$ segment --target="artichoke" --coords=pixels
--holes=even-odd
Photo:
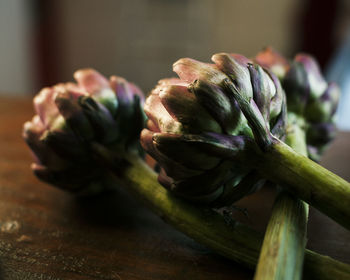
[[[121,77],[113,76],[108,80],[94,69],[82,69],[73,74],[78,84],[72,83],[58,84],[52,87],[42,89],[34,99],[34,105],[36,113],[32,120],[24,124],[23,137],[35,155],[36,161],[31,167],[35,174],[42,180],[68,191],[79,194],[92,194],[111,187],[115,184],[114,179],[104,165],[105,160],[110,158],[116,169],[122,163],[123,153],[140,153],[141,149],[138,139],[140,131],[144,127],[145,117],[141,106],[144,100],[143,94],[139,88]]]
[[[144,108],[145,112],[148,117],[147,128],[141,132],[141,144],[150,155],[157,160],[161,167],[158,179],[161,184],[181,197],[203,204],[215,207],[228,205],[259,188],[265,180],[254,169],[254,159],[249,160],[249,151],[253,148],[263,148],[270,139],[271,133],[280,139],[285,133],[285,100],[284,93],[276,76],[243,56],[236,54],[219,53],[212,57],[214,64],[203,63],[189,58],[180,59],[172,67],[179,77],[161,80],[147,99]],[[234,91],[239,93],[244,100],[238,100],[230,87],[234,87]],[[251,112],[256,115],[248,121],[246,117]]]
[[[306,132],[306,136],[308,156],[312,159],[318,162],[328,143],[335,137],[335,127],[334,116],[338,103],[340,92],[338,86],[334,83],[327,83],[322,75],[319,67],[315,59],[311,56],[303,53],[297,54],[292,62],[289,62],[279,54],[271,48],[267,48],[258,54],[255,58],[257,62],[278,75],[287,97],[287,102],[288,112],[291,112],[304,119],[303,128]]]

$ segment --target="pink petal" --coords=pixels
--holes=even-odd
[[[89,93],[92,94],[98,93],[104,89],[105,88],[109,88],[109,82],[105,77],[95,70],[90,68],[86,68],[88,69],[83,69],[79,70],[74,73],[74,77],[78,83],[78,85]]]
[[[189,82],[184,81],[178,78],[166,78],[161,80],[160,81],[159,79],[158,84],[163,86],[170,85],[175,85],[186,86],[186,88],[189,84]]]
[[[54,102],[54,99],[56,95],[57,94],[53,88],[45,88],[40,91],[38,95],[36,95],[33,102],[34,102],[34,107],[43,124],[47,127],[52,123],[52,122],[59,114],[59,112]]]
[[[151,93],[147,99],[144,106],[144,110],[148,118],[154,123],[156,127],[158,127],[160,131],[165,131],[169,132],[178,133],[182,130],[182,125],[178,122],[173,119],[169,113],[165,108],[162,103],[159,94],[164,90],[164,86],[159,85],[154,89],[153,89]]]
[[[38,115],[36,115],[31,119],[33,120],[25,122],[23,129],[23,136],[24,138],[33,137],[36,139],[39,139],[45,129],[44,125]]]
[[[147,120],[147,124],[146,126],[150,131],[155,132],[160,132],[159,127],[150,119]]]
[[[217,67],[213,64],[204,63],[190,58],[182,58],[173,64],[173,71],[177,73],[181,80],[186,82],[191,83],[198,79],[208,80],[209,82],[216,83],[220,83],[227,77],[222,72],[217,69]]]
[[[232,53],[230,53],[230,56],[234,59],[241,65],[243,66],[247,66],[248,63],[253,63],[252,60],[251,60],[244,56],[240,54]]]
[[[85,96],[88,95],[88,92],[84,90],[84,89],[80,87],[77,84],[69,82],[64,84],[65,89],[72,95],[73,99],[76,99],[81,96]]]

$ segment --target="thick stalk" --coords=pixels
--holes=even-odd
[[[214,251],[243,265],[250,268],[255,268],[262,242],[262,236],[261,234],[238,222],[227,224],[221,215],[209,209],[200,208],[174,196],[157,183],[156,179],[157,175],[139,158],[130,157],[124,169],[115,171],[118,178],[123,182],[125,187],[135,195],[145,202],[151,209],[165,221],[195,240],[210,248]],[[304,270],[304,274],[311,279],[327,280],[330,279],[350,279],[350,266],[329,258],[307,250]]]
[[[254,163],[261,175],[274,182],[280,184],[283,188],[316,208],[333,219],[346,228],[350,230],[350,184],[343,179],[304,156],[296,152],[290,147],[279,140],[275,139],[274,143],[265,151],[259,151],[256,157],[260,158]]]
[[[254,279],[257,280],[294,280],[301,279],[306,241],[306,234],[308,215],[308,205],[302,201],[282,190],[275,200],[271,215],[266,231]],[[286,143],[299,153],[305,156],[307,155],[305,133],[303,129],[303,120],[298,118],[294,115],[289,114],[288,119],[289,123],[287,131]]]

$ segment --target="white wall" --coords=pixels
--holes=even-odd
[[[29,10],[27,4],[31,1],[25,0],[0,0],[0,94],[5,95],[23,95],[32,93],[35,83],[35,74],[33,70],[32,40],[31,35],[31,19]]]

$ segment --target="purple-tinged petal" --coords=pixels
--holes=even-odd
[[[238,106],[235,101],[231,97],[231,99],[224,93],[220,87],[214,84],[208,83],[202,80],[197,80],[188,87],[190,91],[194,93],[198,101],[207,111],[220,125],[223,131],[227,134],[233,134],[238,128],[238,124],[242,116],[242,114]]]
[[[147,124],[146,126],[150,131],[155,132],[160,132],[160,130],[158,126],[150,119],[147,120]]]
[[[248,97],[253,97],[253,91],[252,86],[250,80],[250,74],[248,68],[247,69],[248,64],[244,64],[245,59],[240,55],[237,60],[233,54],[221,53],[212,55],[212,61],[216,64],[218,68],[226,74],[235,84],[238,90]]]
[[[39,118],[39,116],[35,115],[37,116],[34,116],[32,121],[29,121],[25,123],[23,128],[22,135],[22,136],[26,142],[33,152],[37,161],[43,163],[46,161],[47,153],[47,149],[44,143],[43,144],[40,140],[41,135],[44,133],[45,129]]]
[[[256,64],[256,65],[249,64],[248,69],[250,73],[251,82],[253,90],[253,97],[256,104],[259,109],[265,120],[265,121],[269,121],[270,113],[270,103],[271,97],[275,95],[276,89],[270,78],[260,66]]]
[[[324,93],[321,97],[321,101],[324,102],[328,102],[331,104],[330,117],[333,116],[336,111],[339,102],[340,94],[340,90],[339,86],[335,83],[332,82],[328,84],[328,87]]]
[[[270,101],[270,119],[274,119],[275,117],[279,116],[281,112],[282,112],[286,102],[285,93],[278,78],[268,70],[266,70],[266,72],[269,76],[274,85],[275,89],[275,93],[272,97]]]
[[[174,85],[170,85],[163,88],[159,93],[160,100],[166,109],[172,117],[174,119],[181,123],[186,132],[194,133],[198,133],[204,131],[208,131],[221,132],[221,128],[219,124],[215,121],[205,108],[202,107],[196,98],[194,94],[188,91],[187,87]]]
[[[83,69],[75,72],[74,77],[77,81],[79,86],[88,92],[89,95],[106,106],[110,110],[113,115],[115,114],[118,106],[118,102],[116,97],[116,93],[111,89],[109,80],[108,80],[102,75],[94,69]]]
[[[119,102],[122,102],[126,104],[134,102],[133,101],[134,96],[133,94],[133,90],[130,86],[130,85],[124,78],[116,76],[111,76],[110,79],[110,85],[116,94]]]
[[[253,64],[253,61],[250,59],[240,54],[234,53],[230,53],[229,55],[237,62],[242,66],[245,67],[247,67],[248,64]]]
[[[34,116],[32,122],[25,122],[23,130],[22,135],[24,139],[33,152],[38,163],[43,164],[51,168],[55,169],[59,168],[64,165],[64,161],[51,150],[41,138],[45,131],[38,116]]]
[[[66,90],[71,94],[74,99],[78,99],[81,96],[88,96],[88,92],[74,83],[68,82],[69,83],[59,84],[57,85],[62,85],[65,89]]]
[[[74,73],[74,77],[78,83],[78,85],[89,93],[94,94],[99,92],[106,88],[109,88],[109,82],[105,77],[95,70],[94,69],[86,68],[88,69],[83,69],[79,70]]]
[[[158,85],[155,89],[153,89],[151,93],[147,99],[144,106],[144,110],[148,118],[152,120],[155,125],[160,129],[160,131],[166,132],[181,133],[183,130],[182,124],[172,118],[172,117],[162,104],[159,94],[163,89],[162,85]]]
[[[315,99],[319,98],[327,88],[327,83],[323,77],[319,66],[315,59],[312,56],[304,54],[297,54],[294,60],[299,63],[302,64],[306,72],[310,89],[310,94],[311,92],[310,98]]]
[[[55,103],[60,113],[68,125],[80,140],[91,140],[94,136],[94,132],[89,121],[83,112],[82,108],[69,92],[65,91],[66,92],[59,92],[55,99]]]
[[[164,86],[169,85],[173,85],[186,86],[186,87],[191,83],[182,80],[178,78],[164,78],[166,79],[162,79],[158,81],[158,85]]]
[[[191,83],[198,79],[202,79],[212,83],[217,84],[221,83],[226,77],[226,75],[217,69],[217,67],[213,64],[206,63],[200,62],[196,60],[188,58],[182,58],[173,64],[173,71],[177,73],[181,80],[186,82]]]
[[[40,91],[38,95],[35,96],[34,100],[34,104],[35,110],[39,116],[42,122],[46,128],[49,128],[50,124],[56,119],[59,114],[59,112],[54,102],[54,99],[57,94],[57,92],[55,92],[53,88],[45,88]]]

